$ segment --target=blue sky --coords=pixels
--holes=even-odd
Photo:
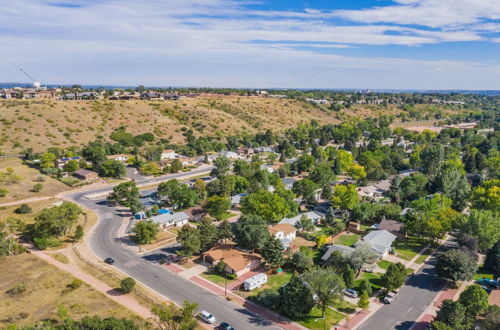
[[[476,89],[500,89],[500,0],[321,0],[317,1],[265,0],[0,0],[0,81],[30,82],[11,63],[16,63],[43,83],[125,85],[243,87],[326,88]]]

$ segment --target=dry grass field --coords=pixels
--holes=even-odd
[[[0,186],[8,190],[8,194],[4,197],[0,197],[0,204],[23,199],[48,196],[52,196],[72,188],[59,181],[42,174],[37,170],[28,166],[23,164],[21,159],[15,158],[9,158],[7,159],[0,159],[0,173],[5,173],[9,167],[13,170],[13,174],[18,177],[19,181],[15,183],[4,182]],[[41,192],[33,192],[32,190],[34,185],[39,183],[43,185]]]
[[[253,133],[270,128],[276,131],[281,131],[315,119],[322,124],[338,123],[344,120],[379,116],[383,114],[397,114],[402,111],[395,105],[356,105],[338,112],[314,106],[308,103],[296,100],[253,97],[225,96],[204,96],[196,98],[183,98],[178,101],[149,101],[141,100],[119,101],[66,101],[44,100],[8,100],[0,101],[0,150],[6,153],[18,153],[28,146],[37,151],[44,151],[49,147],[64,147],[84,145],[99,136],[106,138],[117,127],[126,126],[129,132],[136,134],[152,132],[159,137],[170,139],[174,143],[183,142],[182,129],[192,129],[195,135],[224,137],[229,134],[244,133]],[[442,110],[434,106],[417,105],[416,109],[422,109],[429,113]]]
[[[118,317],[130,318],[139,323],[144,323],[137,315],[114,302],[84,283],[79,288],[71,290],[66,287],[75,279],[73,277],[33,255],[24,254],[0,260],[0,272],[1,276],[0,287],[0,328],[12,323],[23,325],[31,324],[49,318],[59,318],[66,310],[70,318],[80,319],[85,316]],[[12,288],[21,288],[20,293],[12,293]]]

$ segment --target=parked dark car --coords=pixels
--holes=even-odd
[[[107,258],[106,259],[105,257],[104,262],[111,265],[115,263],[115,260],[113,258],[109,257]]]
[[[218,329],[223,330],[234,330],[234,329],[231,325],[226,322],[222,322],[219,326]]]

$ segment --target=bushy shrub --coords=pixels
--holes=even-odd
[[[32,212],[31,206],[30,208],[27,204],[22,204],[17,208],[16,208],[14,212],[17,214],[27,214]]]
[[[61,243],[58,238],[50,237],[45,238],[41,237],[36,237],[32,239],[36,247],[41,250],[44,250],[50,247],[57,247],[61,245]]]
[[[133,278],[129,277],[127,277],[120,282],[120,288],[122,292],[126,294],[131,292],[134,290],[136,283],[136,282]]]

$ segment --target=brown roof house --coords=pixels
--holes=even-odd
[[[223,259],[225,266],[225,271],[228,273],[233,273],[240,276],[261,266],[262,260],[261,256],[257,253],[253,253],[236,249],[236,244],[221,244],[214,247],[208,251],[203,253],[203,261],[209,263],[213,266],[217,265]]]
[[[389,220],[384,218],[377,226],[376,224],[376,228],[380,230],[385,230],[391,233],[399,238],[404,238],[405,236],[402,223],[394,220]]]
[[[73,175],[77,178],[86,181],[93,181],[98,179],[98,175],[96,172],[84,169],[80,169],[76,171],[75,171]]]

